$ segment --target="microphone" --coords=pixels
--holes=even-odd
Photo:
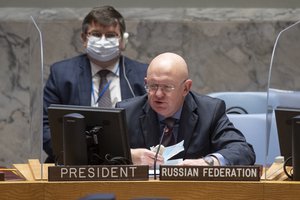
[[[170,130],[169,129],[167,125],[164,126],[166,127],[164,127],[162,135],[160,139],[159,144],[157,148],[156,153],[154,159],[154,178],[156,181],[156,166],[158,154],[160,150],[160,148],[162,144],[163,139],[165,134],[166,133]]]

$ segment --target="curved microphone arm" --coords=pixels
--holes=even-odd
[[[158,147],[156,151],[156,153],[154,159],[154,167],[153,165],[154,169],[154,178],[156,181],[156,174],[157,176],[156,171],[156,166],[158,154],[159,153],[162,142],[163,139],[166,132],[168,132],[169,129],[166,125],[163,130],[162,136],[161,136]]]

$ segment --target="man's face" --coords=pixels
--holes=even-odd
[[[149,103],[153,110],[154,110],[161,115],[165,117],[169,117],[179,110],[182,105],[184,101],[184,98],[187,93],[186,86],[186,79],[179,80],[173,76],[169,75],[162,75],[158,76],[152,75],[146,78],[146,82],[148,87],[147,92],[148,90],[148,99]]]
[[[87,33],[82,33],[82,38],[84,47],[87,48],[87,41],[88,36],[93,36],[98,37],[100,38],[104,36],[105,38],[114,37],[118,37],[120,45],[119,48],[122,48],[122,39],[121,35],[120,28],[119,24],[107,26],[104,26],[100,24],[96,23],[91,23],[89,26]]]

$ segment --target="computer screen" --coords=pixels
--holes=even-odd
[[[84,156],[88,158],[86,164],[106,164],[104,165],[115,164],[132,164],[128,139],[125,109],[121,108],[104,108],[83,106],[63,105],[50,105],[48,112],[50,131],[53,151],[56,159],[56,164],[63,165],[65,160],[64,155],[69,155],[70,153],[64,152],[64,144],[70,146],[73,142],[83,144],[76,146],[75,152],[81,152],[81,159],[85,159]],[[76,125],[71,129],[66,126],[65,118],[69,116],[82,116],[82,118],[74,118],[79,120],[79,124]],[[83,117],[85,129],[81,130],[79,129]],[[70,165],[85,164],[84,162],[76,163],[78,161],[70,161],[75,163],[67,163]],[[64,137],[65,132],[69,132],[69,137]]]
[[[276,107],[275,111],[275,115],[277,128],[278,134],[279,143],[281,155],[286,159],[287,159],[292,156],[292,118],[297,116],[300,115],[300,108]]]

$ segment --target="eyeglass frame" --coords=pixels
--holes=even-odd
[[[166,93],[170,93],[176,89],[176,87],[178,87],[185,83],[188,79],[186,79],[182,81],[179,85],[175,86],[170,84],[171,85],[161,84],[163,85],[159,84],[151,84],[150,85],[154,87],[155,85],[155,88],[150,89],[149,84],[146,84],[145,84],[144,88],[146,89],[147,93],[154,92],[158,92],[156,91],[160,88],[162,92]]]
[[[100,39],[103,38],[103,35],[105,39],[113,39],[117,38],[119,39],[121,38],[119,34],[112,32],[105,33],[101,33],[96,31],[92,31],[88,33],[85,34],[88,36],[92,36]]]

